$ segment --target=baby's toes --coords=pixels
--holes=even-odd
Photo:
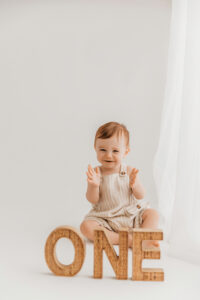
[[[156,240],[151,242],[153,243],[152,244],[157,247],[161,246],[160,245],[158,241]]]
[[[158,248],[160,246],[158,241],[150,240],[144,240],[142,243],[143,247],[146,248]]]

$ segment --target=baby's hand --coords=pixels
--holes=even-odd
[[[94,169],[93,169],[91,165],[88,165],[88,171],[86,173],[88,177],[87,179],[88,183],[89,183],[94,186],[97,187],[99,187],[100,183],[100,172],[97,166],[94,171]]]
[[[137,173],[140,171],[138,169],[134,168],[133,168],[129,176],[129,185],[132,190],[134,187],[137,175]]]

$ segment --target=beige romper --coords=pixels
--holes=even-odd
[[[120,172],[112,174],[106,175],[102,175],[100,170],[101,177],[100,181],[99,200],[97,204],[92,204],[93,208],[89,212],[84,218],[84,220],[93,220],[98,221],[99,225],[103,226],[112,231],[118,232],[121,227],[126,227],[130,228],[136,227],[140,227],[142,220],[142,215],[145,209],[150,207],[148,202],[144,200],[137,200],[134,196],[129,186],[129,176],[127,173],[127,166],[123,163],[120,168]]]

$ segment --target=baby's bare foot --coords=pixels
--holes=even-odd
[[[160,245],[158,241],[156,240],[145,240],[142,243],[142,247],[143,245],[144,249],[149,248],[158,249]],[[128,247],[131,248],[133,247],[133,238],[132,233],[129,233],[128,236]]]
[[[159,247],[160,246],[158,241],[154,240],[145,240],[142,242],[142,246],[145,248],[154,248],[155,249]]]

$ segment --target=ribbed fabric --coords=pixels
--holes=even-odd
[[[101,175],[100,186],[99,199],[98,203],[93,205],[93,207],[85,217],[84,220],[95,220],[101,225],[105,227],[110,230],[118,232],[121,227],[126,227],[130,228],[136,227],[140,227],[142,220],[142,215],[145,209],[150,207],[148,202],[141,200],[137,200],[134,196],[129,186],[129,176],[127,173],[127,168],[126,164],[121,164],[120,171],[121,172],[107,175]]]

